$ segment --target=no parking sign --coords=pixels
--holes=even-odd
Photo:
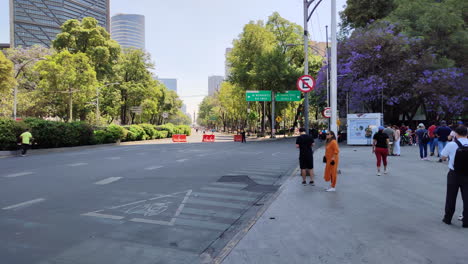
[[[299,91],[306,93],[313,91],[316,83],[313,77],[309,75],[304,75],[300,77],[297,82],[297,87]]]

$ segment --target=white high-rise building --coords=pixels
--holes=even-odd
[[[111,35],[112,39],[116,40],[123,48],[134,48],[144,50],[145,48],[145,18],[143,15],[131,14],[118,14],[111,17]]]
[[[215,94],[215,92],[219,91],[221,84],[224,80],[224,76],[218,76],[214,75],[216,76],[209,76],[208,79],[208,95],[211,96]]]

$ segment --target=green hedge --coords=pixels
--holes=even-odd
[[[177,126],[170,123],[164,125],[156,126],[149,124],[122,126],[112,124],[106,127],[94,128],[88,124],[83,122],[74,122],[68,123],[52,121],[34,118],[28,118],[23,121],[18,122],[8,119],[0,119],[0,150],[11,150],[17,148],[17,142],[19,142],[19,135],[29,128],[33,136],[35,147],[40,148],[46,148],[65,147],[96,144],[114,143],[120,141],[137,141],[141,140],[169,138],[174,134],[184,134],[189,136],[191,131],[191,127],[183,125]]]

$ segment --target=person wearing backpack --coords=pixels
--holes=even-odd
[[[447,177],[447,187],[445,211],[444,217],[442,221],[450,226],[456,207],[456,202],[459,188],[461,190],[463,205],[463,228],[468,228],[468,139],[467,137],[468,131],[466,126],[460,125],[455,130],[456,135],[454,141],[447,144],[441,153],[441,160],[449,160],[448,166],[449,170]]]
[[[430,140],[430,138],[428,132],[425,128],[424,124],[422,123],[421,122],[418,126],[418,128],[415,133],[417,136],[420,153],[420,156],[421,160],[427,160],[427,146]]]

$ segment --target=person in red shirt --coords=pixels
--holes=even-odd
[[[438,144],[438,138],[434,136],[436,135],[434,133],[437,128],[436,123],[437,122],[432,122],[430,127],[428,129],[428,134],[430,138],[429,145],[430,143],[430,156],[434,156],[435,148]],[[438,151],[439,153],[439,150]]]

